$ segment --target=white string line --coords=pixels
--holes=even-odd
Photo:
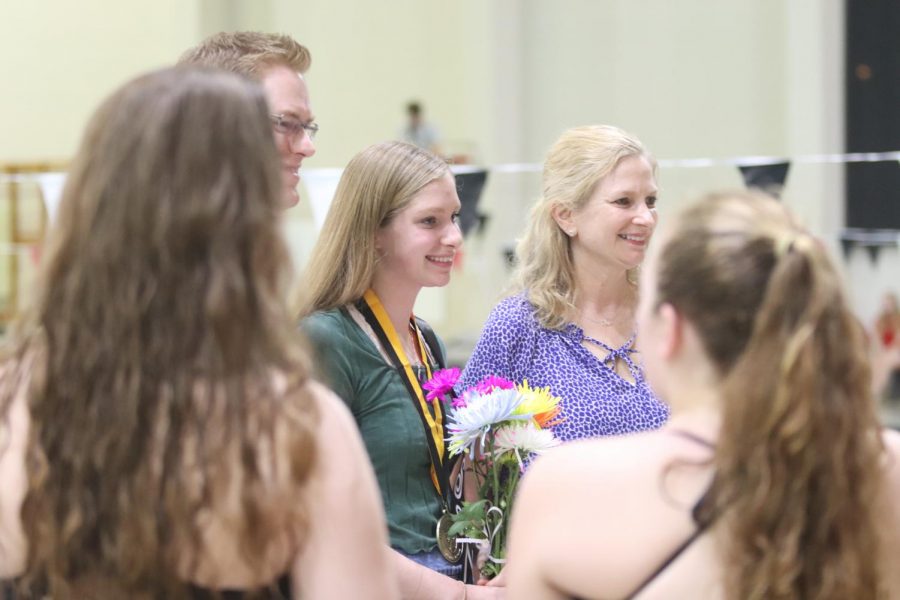
[[[763,166],[789,162],[793,164],[831,164],[869,162],[900,161],[900,150],[884,152],[813,154],[792,156],[762,156],[754,155],[720,158],[709,157],[677,159],[661,159],[657,161],[661,168],[705,168],[717,166]],[[541,172],[543,165],[539,163],[508,163],[483,167],[471,165],[452,165],[452,170],[456,173],[465,173],[483,170],[498,173],[506,173]],[[12,174],[0,173],[0,181],[29,182],[39,178],[46,173],[30,173]],[[338,174],[342,172],[340,168],[307,169],[321,173]]]

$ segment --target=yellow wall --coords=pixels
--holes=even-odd
[[[253,28],[287,32],[311,48],[314,62],[308,75],[313,107],[322,127],[317,154],[304,168],[340,167],[365,145],[394,136],[403,120],[403,103],[418,98],[451,144],[470,150],[483,165],[541,161],[547,147],[564,127],[587,123],[614,123],[635,132],[659,158],[722,157],[755,154],[789,155],[841,151],[843,108],[842,0],[760,0],[753,2],[694,0],[386,0],[121,0],[33,0],[26,2],[3,1],[1,25],[0,161],[71,157],[88,114],[114,88],[140,71],[171,63],[187,47],[219,29]],[[492,216],[486,236],[467,240],[465,267],[448,289],[425,295],[421,309],[447,337],[473,338],[507,279],[500,252],[518,236],[530,205],[541,191],[537,174],[491,174],[482,207]],[[793,165],[783,199],[835,248],[843,218],[842,169],[833,165]],[[663,223],[686,199],[713,187],[741,187],[736,168],[706,169],[661,169],[661,219]],[[896,250],[885,252],[878,269],[855,257],[847,263],[853,298],[865,318],[874,311],[883,289],[900,281],[900,259]],[[286,227],[300,265],[317,235],[307,206],[289,212]]]
[[[198,16],[197,3],[192,0],[156,0],[152,2],[96,0],[40,0],[25,2],[4,0],[0,14],[0,79],[3,91],[0,97],[0,161],[70,158],[76,149],[86,120],[100,101],[119,85],[145,70],[166,65],[197,38]]]

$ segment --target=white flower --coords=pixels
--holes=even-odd
[[[528,461],[533,454],[542,454],[547,450],[560,444],[559,440],[553,435],[552,431],[538,428],[532,421],[522,426],[511,425],[497,429],[494,440],[494,456],[498,458],[506,453],[512,453],[516,458],[520,471],[524,473],[525,467],[522,457],[524,455]]]
[[[483,447],[485,434],[493,427],[505,421],[515,420],[524,421],[531,419],[531,415],[512,415],[521,401],[521,396],[516,389],[500,390],[496,389],[488,394],[467,396],[467,405],[454,409],[449,416],[448,430],[451,434],[447,439],[451,456],[473,447],[480,437]]]
[[[498,430],[494,441],[495,455],[499,455],[508,452],[518,452],[526,454],[542,454],[547,450],[560,444],[559,440],[555,437],[551,430],[537,428],[532,422],[522,426],[507,426]]]

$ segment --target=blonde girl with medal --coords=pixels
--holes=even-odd
[[[463,242],[458,220],[460,205],[453,177],[446,162],[429,152],[404,142],[383,142],[360,152],[347,164],[309,263],[299,304],[301,327],[312,344],[321,378],[344,400],[355,418],[376,474],[385,508],[395,568],[402,598],[437,600],[503,598],[503,588],[464,584],[464,563],[459,546],[446,536],[447,514],[461,491],[460,465],[450,462],[445,446],[445,411],[441,402],[426,402],[421,386],[443,362],[444,348],[427,324],[414,316],[414,304],[422,287],[442,287],[449,282],[454,259]]]

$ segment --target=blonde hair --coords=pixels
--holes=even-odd
[[[643,156],[652,164],[655,175],[656,164],[638,139],[618,128],[606,125],[598,125],[572,128],[564,132],[551,148],[544,164],[543,175],[543,195],[532,209],[525,233],[516,248],[517,265],[510,292],[525,292],[528,299],[535,308],[535,317],[542,326],[557,330],[565,325],[567,315],[574,303],[575,284],[569,237],[562,231],[553,216],[554,208],[567,208],[574,211],[584,206],[601,180],[612,172],[622,159],[632,156]]]
[[[195,47],[185,51],[179,59],[178,65],[195,65],[223,69],[255,79],[260,79],[267,70],[275,66],[286,66],[299,73],[305,73],[310,65],[311,59],[309,50],[288,35],[247,31],[240,32],[220,32],[209,37]]]
[[[725,588],[728,599],[811,599],[880,598],[878,519],[873,505],[882,492],[880,425],[871,389],[865,332],[848,306],[839,275],[821,243],[799,226],[783,206],[768,196],[739,192],[708,196],[681,215],[668,242],[659,250],[656,302],[671,304],[696,327],[707,353],[723,379],[722,424],[714,457],[715,479],[711,490],[712,508],[719,516],[725,549]]]
[[[391,141],[373,145],[354,156],[344,170],[325,221],[309,260],[309,268],[303,280],[303,290],[297,302],[300,318],[317,311],[331,309],[359,299],[370,285],[374,276],[376,263],[375,236],[378,230],[388,224],[394,215],[406,207],[418,191],[429,183],[451,173],[445,161],[428,151],[405,142]]]
[[[175,598],[186,594],[179,559],[204,555],[200,523],[240,481],[235,540],[252,569],[263,564],[277,539],[298,547],[305,525],[303,492],[314,462],[316,409],[305,387],[309,366],[282,299],[289,276],[289,255],[279,227],[281,187],[265,97],[259,85],[229,73],[182,67],[152,73],[130,82],[103,103],[90,122],[68,178],[49,251],[42,265],[37,302],[19,328],[19,376],[37,358],[28,397],[31,420],[28,451],[28,488],[21,513],[29,550],[22,589],[46,589],[53,598],[83,597],[74,585],[97,577],[121,588],[127,597]],[[0,411],[7,411],[17,386],[3,386]],[[271,472],[288,472],[273,495]],[[274,372],[284,375],[284,387],[273,379]]]

